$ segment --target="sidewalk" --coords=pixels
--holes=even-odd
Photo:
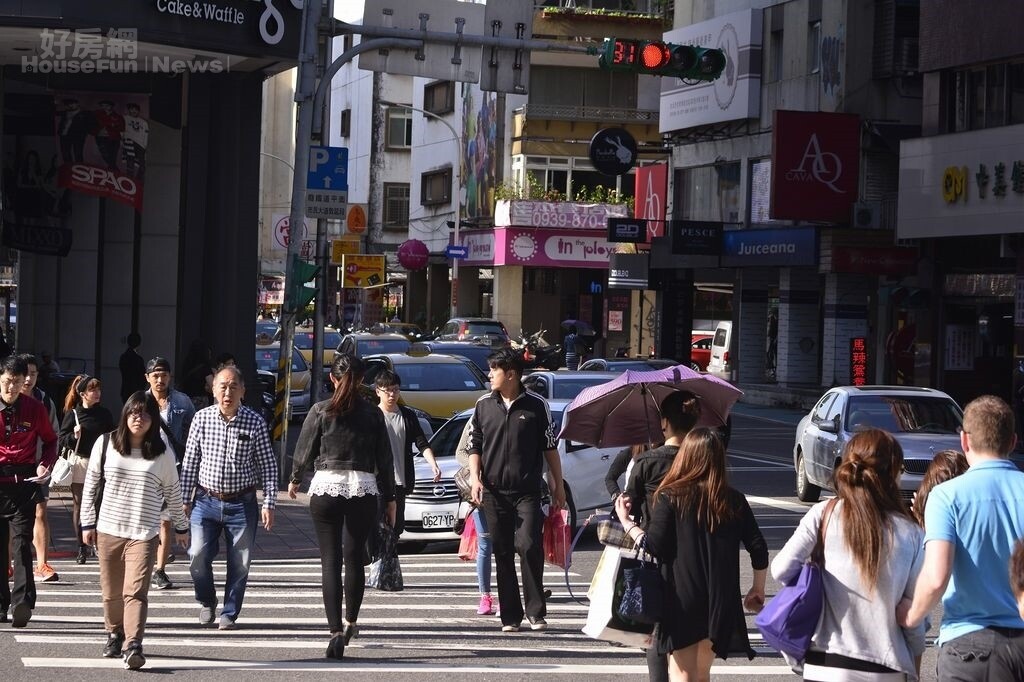
[[[259,528],[255,538],[256,548],[253,554],[253,559],[298,559],[319,557],[319,551],[313,526],[308,507],[308,496],[300,493],[296,500],[289,499],[286,492],[280,492],[277,500],[273,529],[269,532]],[[65,559],[74,557],[79,546],[72,525],[72,497],[68,488],[51,492],[48,504],[48,518],[50,526],[50,557],[54,559]],[[176,547],[175,551],[179,562],[185,560],[186,551]],[[223,541],[220,548],[223,559]]]

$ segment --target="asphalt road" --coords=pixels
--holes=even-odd
[[[396,593],[367,590],[360,618],[362,630],[347,649],[344,662],[323,659],[327,638],[320,591],[319,561],[305,506],[300,502],[281,501],[276,532],[260,535],[239,630],[224,632],[199,626],[186,563],[183,557],[167,569],[177,588],[151,594],[145,650],[149,659],[144,672],[194,680],[214,673],[222,679],[251,679],[254,673],[286,679],[320,676],[332,672],[357,672],[364,680],[403,680],[414,674],[419,680],[620,679],[644,679],[647,672],[642,652],[593,640],[579,632],[586,618],[586,607],[570,596],[569,589],[582,602],[602,549],[590,528],[584,531],[568,576],[549,566],[544,581],[551,590],[548,631],[502,634],[498,618],[475,615],[477,598],[474,566],[457,560],[455,543],[432,543],[422,552],[401,556],[406,589]],[[0,665],[5,680],[103,680],[111,674],[123,674],[121,661],[99,657],[104,639],[96,562],[77,567],[68,557],[51,561],[62,577],[59,582],[41,585],[37,608],[28,627],[19,631],[0,625]],[[808,507],[795,499],[791,454],[794,426],[799,416],[796,412],[737,405],[729,454],[731,483],[747,494],[774,557]],[[747,622],[758,657],[715,662],[712,679],[797,680],[778,655],[764,647],[750,617]],[[929,649],[923,662],[924,680],[934,680],[934,649]],[[66,502],[58,498],[51,502],[51,515],[58,527]],[[750,584],[750,564],[741,556],[743,590]],[[769,580],[769,596],[777,589]],[[223,561],[215,569],[223,575]]]

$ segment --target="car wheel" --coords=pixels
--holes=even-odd
[[[796,480],[797,496],[800,501],[813,503],[818,501],[821,493],[821,488],[810,482],[806,472],[803,455],[800,453],[797,460],[796,475]]]

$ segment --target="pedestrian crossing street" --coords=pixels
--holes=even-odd
[[[320,568],[318,558],[254,560],[237,630],[227,631],[200,625],[185,557],[166,567],[175,588],[150,591],[149,615],[144,644],[148,671],[271,671],[293,674],[339,671],[401,674],[454,673],[458,675],[558,674],[576,676],[647,676],[644,652],[588,638],[582,631],[588,608],[570,599],[562,570],[546,566],[545,585],[554,591],[548,602],[548,631],[501,633],[498,617],[476,615],[478,597],[474,564],[463,562],[452,554],[416,554],[401,556],[405,591],[393,593],[367,589],[359,619],[360,633],[350,643],[341,662],[323,658],[328,636],[320,588]],[[60,575],[59,582],[38,584],[37,606],[28,627],[22,630],[3,629],[0,640],[15,641],[23,671],[12,678],[55,677],[63,670],[122,669],[122,661],[100,657],[105,640],[97,563],[93,560],[81,566],[69,561],[52,562]],[[746,678],[789,673],[779,658],[733,661],[715,666],[714,675]],[[569,571],[573,593],[583,602],[591,577]],[[215,563],[220,596],[223,590],[224,561]],[[756,629],[751,629],[752,643],[761,643]]]

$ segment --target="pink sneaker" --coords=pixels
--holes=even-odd
[[[485,594],[481,596],[477,613],[480,615],[490,615],[494,613],[492,598],[490,594]]]

